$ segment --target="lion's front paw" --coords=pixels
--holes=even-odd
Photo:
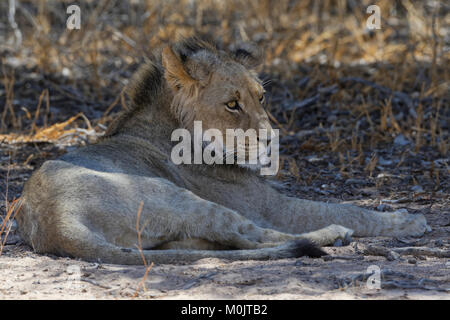
[[[336,241],[338,239],[345,240],[349,239],[353,234],[354,232],[353,230],[343,226],[342,225],[332,224],[325,228],[324,230],[328,230],[330,232],[334,233],[336,237]]]
[[[352,241],[351,237],[354,231],[341,225],[332,224],[324,228],[304,234],[300,235],[300,238],[304,238],[308,239],[312,241],[318,245],[322,246],[335,244],[337,240],[340,240],[340,245],[344,245],[348,244]]]
[[[395,236],[399,237],[410,236],[422,236],[426,232],[430,232],[431,230],[427,223],[425,216],[421,214],[410,214],[406,212],[394,212],[394,222],[393,224],[396,228],[395,232]]]

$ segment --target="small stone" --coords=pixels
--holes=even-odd
[[[417,260],[413,258],[409,258],[411,259],[408,259],[408,263],[412,264],[416,264],[417,262]]]
[[[386,259],[389,261],[394,261],[399,259],[400,255],[397,253],[393,251],[389,251],[387,255],[386,254]]]
[[[65,77],[70,77],[72,73],[71,72],[68,68],[64,67],[62,70],[62,75]]]

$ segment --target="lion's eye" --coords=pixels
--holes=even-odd
[[[259,98],[260,103],[263,104],[265,100],[265,95],[264,94],[260,96],[262,97]]]
[[[240,107],[238,101],[234,100],[232,101],[231,101],[225,104],[227,109],[232,112],[236,112],[240,110]]]

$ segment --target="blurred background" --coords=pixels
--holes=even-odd
[[[267,82],[267,112],[281,136],[281,169],[277,178],[284,183],[287,192],[304,198],[346,200],[369,199],[365,204],[384,210],[401,199],[425,205],[436,202],[448,209],[450,180],[448,158],[450,113],[449,109],[450,5],[449,1],[373,0],[367,1],[345,0],[192,0],[102,1],[4,0],[0,2],[0,144],[1,153],[0,186],[7,199],[19,196],[24,182],[43,161],[54,158],[77,146],[94,141],[102,134],[113,117],[129,104],[128,98],[123,90],[132,74],[154,48],[186,36],[199,33],[209,35],[226,47],[236,41],[251,39],[264,49],[266,60],[260,77]],[[66,29],[67,6],[77,4],[81,10],[81,29],[73,30]],[[381,29],[367,29],[367,7],[374,4],[380,7]]]

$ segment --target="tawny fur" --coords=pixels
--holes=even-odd
[[[254,172],[235,165],[174,165],[170,157],[172,147],[171,134],[177,127],[191,128],[194,120],[202,120],[204,130],[215,127],[223,132],[228,128],[257,129],[272,129],[259,99],[263,89],[254,69],[259,55],[251,52],[253,47],[247,45],[235,48],[233,52],[225,52],[196,39],[188,39],[165,48],[139,70],[132,80],[129,91],[133,106],[113,122],[104,137],[98,143],[81,148],[53,161],[47,161],[26,183],[22,197],[22,208],[17,217],[21,236],[36,251],[80,258],[90,261],[125,264],[141,264],[142,260],[136,247],[137,239],[136,221],[139,204],[144,203],[139,224],[144,227],[141,237],[146,259],[158,263],[171,263],[191,261],[206,257],[215,257],[234,260],[243,259],[269,259],[293,257],[306,254],[317,256],[323,254],[311,244],[326,245],[352,234],[356,236],[421,236],[427,228],[426,221],[422,215],[370,211],[355,206],[316,202],[288,197],[274,190],[267,181]],[[236,97],[244,109],[237,115],[226,110],[225,103]]]

